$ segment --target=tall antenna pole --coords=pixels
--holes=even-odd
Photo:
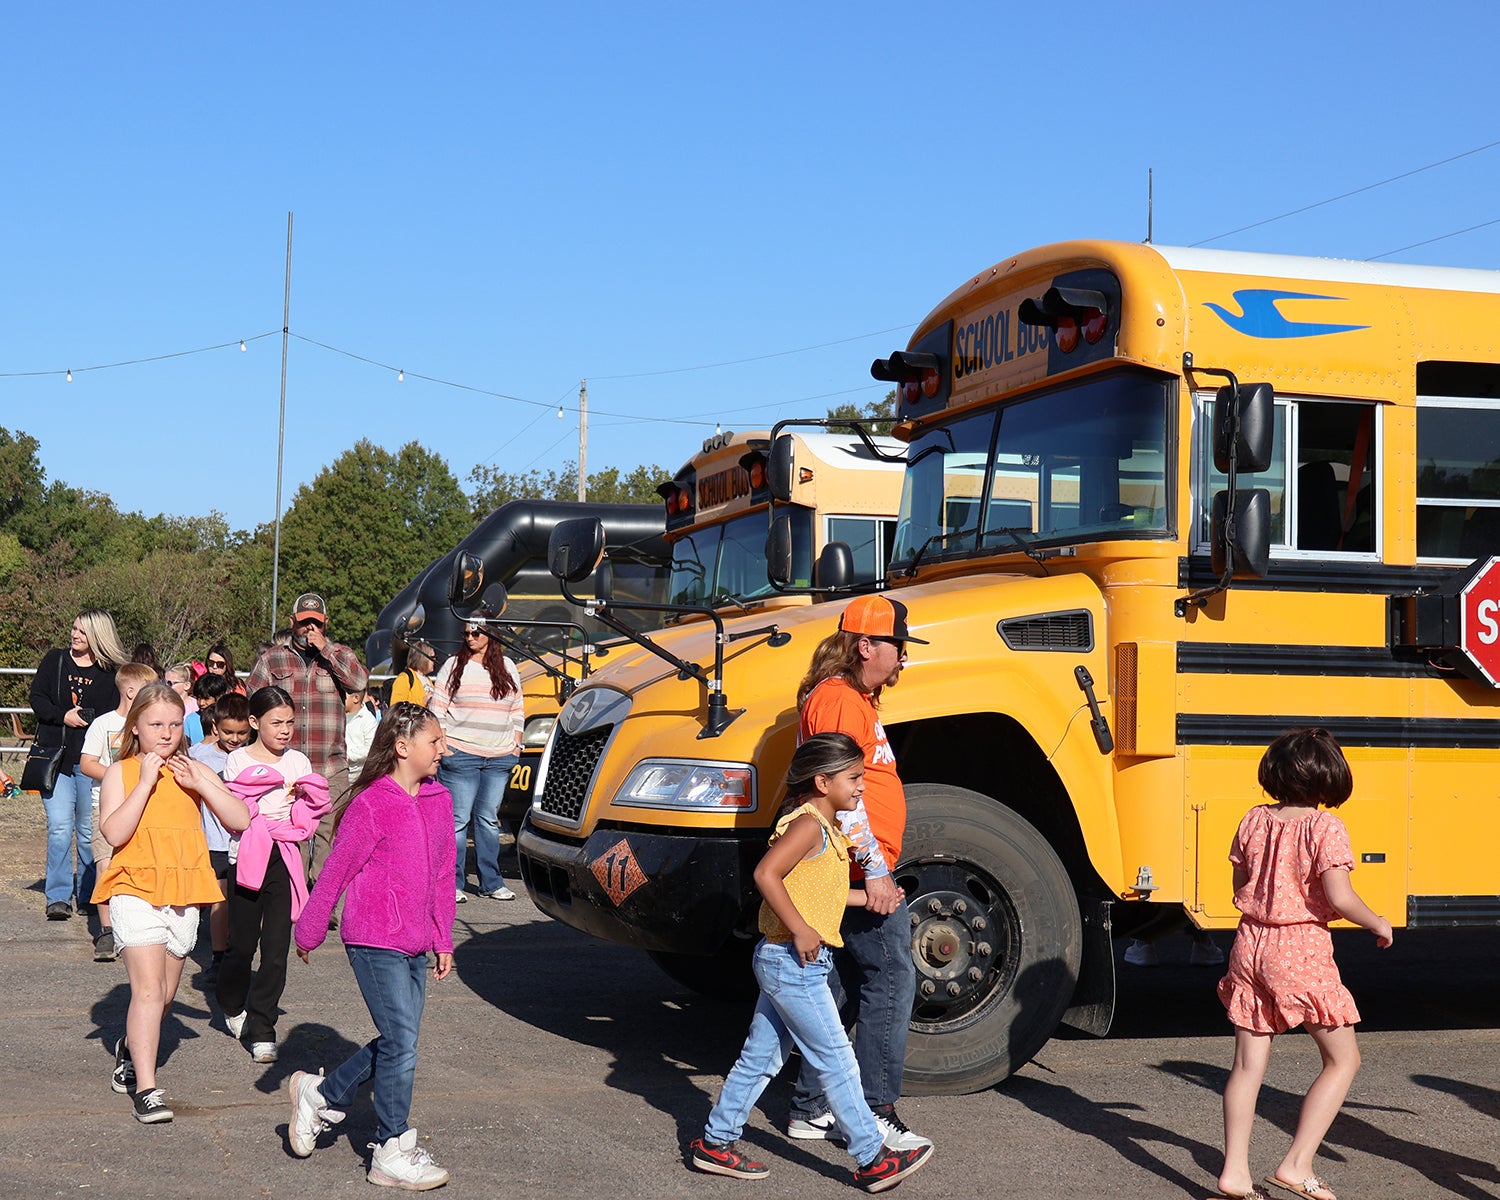
[[[580,382],[579,401],[579,444],[578,467],[578,503],[584,503],[587,498],[587,451],[588,419],[586,378]]]
[[[280,395],[280,405],[273,554],[273,582],[270,627],[274,636],[279,610],[279,553],[282,517],[282,503],[285,415],[289,330],[290,287],[292,255],[293,213],[289,211],[287,226],[287,247],[285,272],[284,311]]]
[[[1154,193],[1154,172],[1153,168],[1148,168],[1148,226],[1146,244],[1153,244]]]

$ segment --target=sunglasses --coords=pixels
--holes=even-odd
[[[465,631],[464,638],[481,638],[485,636],[483,631],[479,629],[470,629]]]
[[[868,641],[888,644],[894,646],[899,656],[905,656],[905,651],[906,643],[905,639],[882,636],[873,636],[867,635]]]
[[[222,669],[226,667],[227,663],[221,659],[209,659],[206,664],[209,669]]]

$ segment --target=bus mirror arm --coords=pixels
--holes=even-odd
[[[1084,694],[1091,716],[1090,722],[1095,739],[1101,753],[1110,754],[1114,747],[1113,737],[1108,725],[1107,719],[1102,713],[1095,693],[1091,674],[1084,665],[1079,665],[1075,670],[1075,679],[1080,689]]]
[[[708,705],[701,737],[718,737],[744,710],[730,711],[722,688],[724,647],[727,640],[722,617],[712,608],[701,606],[658,604],[639,602],[624,604],[600,598],[589,600],[576,596],[564,576],[558,575],[559,585],[565,599],[576,606],[584,608],[597,620],[677,669],[683,677],[696,679],[708,688]],[[649,637],[614,616],[610,609],[702,615],[711,620],[715,628],[715,650],[713,671],[710,675],[699,665],[676,656]]]

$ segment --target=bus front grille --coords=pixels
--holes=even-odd
[[[593,776],[613,726],[605,725],[574,735],[567,734],[560,728],[554,730],[549,762],[542,793],[536,802],[540,811],[558,819],[576,823],[580,821]]]

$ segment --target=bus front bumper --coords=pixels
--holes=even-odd
[[[516,842],[522,880],[537,907],[557,920],[596,937],[652,951],[699,955],[713,954],[731,937],[746,913],[752,930],[759,900],[752,874],[766,847],[765,831],[712,837],[603,829],[582,842],[536,829],[528,815]]]

